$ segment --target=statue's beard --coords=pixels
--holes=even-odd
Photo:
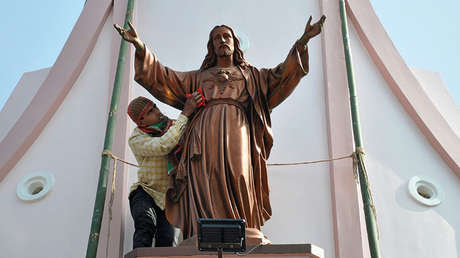
[[[220,53],[218,53],[218,56],[221,57],[225,57],[233,55],[233,51],[231,50],[229,46],[222,46],[221,49]]]
[[[233,54],[231,50],[226,48],[224,51],[223,56],[231,56]]]

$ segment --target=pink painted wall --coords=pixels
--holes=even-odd
[[[415,257],[419,258],[440,257],[458,257],[460,248],[460,241],[456,236],[456,230],[460,228],[460,219],[457,214],[457,208],[460,203],[460,180],[430,143],[407,112],[394,94],[363,45],[353,27],[351,33],[351,40],[360,113],[362,133],[366,155],[367,168],[377,211],[377,216],[380,234],[380,242],[382,257]],[[428,178],[439,186],[446,196],[439,206],[429,207],[417,202],[409,195],[408,182],[414,176]],[[418,78],[429,78],[432,73],[428,72]],[[421,83],[430,84],[431,80],[420,80]],[[440,88],[444,85],[425,85]]]
[[[104,47],[104,40],[98,40],[94,50],[81,74],[58,110],[26,153],[0,184],[0,205],[9,209],[3,209],[2,216],[0,238],[3,255],[7,257],[49,257],[50,249],[55,257],[84,257],[88,236],[100,162],[100,158],[106,122],[107,93],[110,79],[109,74],[110,49]],[[55,175],[56,181],[54,188],[44,199],[30,203],[23,202],[16,197],[16,186],[24,176],[35,171],[46,171]],[[103,29],[99,39],[109,37],[111,32],[111,26],[109,22]]]
[[[22,76],[9,98],[0,112],[0,124],[2,125],[0,128],[0,142],[5,137],[17,121],[29,104],[39,89],[49,72],[49,68],[39,70],[35,71],[26,73]]]
[[[460,137],[460,107],[456,104],[454,99],[449,93],[447,88],[443,81],[439,72],[436,72],[419,68],[411,67],[411,70],[417,80],[420,84],[426,94],[430,99],[440,114],[458,137]]]

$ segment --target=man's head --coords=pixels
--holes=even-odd
[[[207,46],[208,52],[201,66],[200,70],[205,70],[216,65],[217,59],[219,57],[224,57],[229,55],[233,55],[233,61],[235,65],[244,65],[242,66],[249,65],[244,58],[243,53],[240,47],[240,43],[234,32],[231,27],[225,25],[221,25],[213,28],[210,33],[208,42]]]
[[[167,117],[163,115],[156,105],[150,100],[141,96],[134,99],[129,103],[127,112],[131,119],[140,127],[144,127],[152,125],[157,123],[163,121],[167,120]]]

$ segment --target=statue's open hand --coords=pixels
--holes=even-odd
[[[316,36],[321,33],[323,25],[325,21],[326,17],[325,15],[321,15],[323,16],[319,19],[320,20],[312,25],[311,26],[312,16],[310,16],[308,21],[304,32],[301,38],[300,37],[300,42],[305,45],[309,40],[310,39]]]
[[[136,48],[142,47],[142,42],[141,42],[137,33],[135,30],[134,26],[130,23],[132,22],[128,22],[128,25],[130,29],[128,30],[125,29],[116,24],[114,24],[114,26],[115,28],[122,37],[125,40],[131,43],[133,43]]]

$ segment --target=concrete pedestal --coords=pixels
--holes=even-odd
[[[324,250],[321,248],[311,244],[285,244],[281,245],[273,244],[268,245],[254,246],[247,246],[246,257],[264,257],[268,258],[283,257],[299,257],[320,258],[324,258]],[[184,257],[217,257],[217,252],[201,252],[194,246],[181,246],[177,247],[144,248],[138,248],[126,254],[124,258],[142,258],[165,257],[173,257],[177,258]],[[240,257],[242,256],[232,253],[224,253],[222,257]]]

